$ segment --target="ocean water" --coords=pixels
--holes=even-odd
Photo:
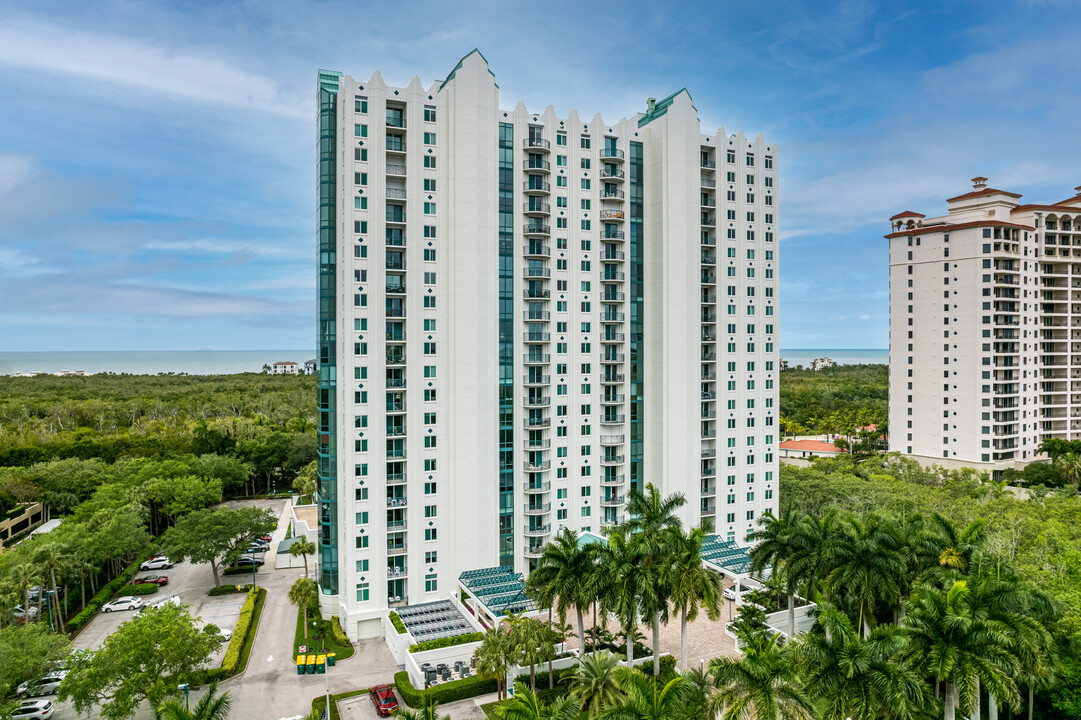
[[[198,351],[84,351],[62,352],[0,352],[0,375],[11,375],[17,372],[53,372],[82,370],[89,374],[106,372],[137,374],[182,373],[194,375],[229,374],[261,371],[264,364],[272,365],[279,361],[294,361],[301,365],[317,355],[314,348],[306,350]]]
[[[299,350],[207,351],[84,351],[62,352],[0,352],[0,375],[11,375],[17,372],[40,372],[55,373],[64,370],[82,370],[88,373],[101,373],[105,372],[139,374],[182,373],[197,375],[261,372],[263,364],[271,365],[278,361],[294,361],[302,365],[315,356],[315,350]],[[813,358],[828,357],[840,364],[888,364],[888,349],[782,349],[780,354],[791,366],[800,365],[808,366]]]
[[[787,349],[781,348],[780,357],[788,362],[789,368],[800,364],[808,368],[812,359],[825,357],[830,358],[839,365],[862,364],[888,364],[889,349]]]

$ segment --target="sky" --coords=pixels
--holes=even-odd
[[[966,192],[977,175],[1040,204],[1064,200],[1081,181],[1081,7],[1077,0],[885,2],[806,0],[582,3],[454,2],[13,1],[0,3],[0,351],[254,349],[315,347],[315,89],[317,68],[368,78],[377,69],[389,84],[405,86],[415,74],[428,87],[475,47],[483,52],[501,88],[501,104],[601,116],[611,122],[644,110],[646,99],[689,88],[705,132],[741,130],[779,144],[781,346],[785,348],[885,348],[888,344],[887,218],[903,209],[942,215],[947,197]]]

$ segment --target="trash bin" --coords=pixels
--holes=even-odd
[[[306,658],[302,655],[298,655],[296,659],[297,669],[297,675],[304,675],[306,671]]]
[[[336,660],[336,653],[331,652],[326,655],[329,666],[335,666]]]
[[[306,655],[306,666],[308,674],[315,674],[316,670],[316,655]]]
[[[324,674],[326,671],[326,655],[319,655],[316,659],[316,672],[319,674]]]

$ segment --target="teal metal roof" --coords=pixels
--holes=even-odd
[[[499,566],[490,568],[478,569],[463,572],[459,576],[459,583],[479,599],[495,618],[508,613],[537,610],[536,603],[526,595],[524,579],[522,573],[515,573],[511,567]]]
[[[607,538],[589,531],[584,531],[578,535],[577,545],[579,549],[591,544],[598,543],[607,547],[608,542]]]
[[[737,546],[735,542],[730,540],[723,540],[717,535],[708,535],[703,544],[701,554],[703,560],[710,563],[724,568],[736,574],[743,574],[748,572],[750,565],[749,548]]]
[[[442,90],[444,86],[454,78],[456,71],[462,67],[465,59],[475,53],[479,55],[487,67],[488,62],[478,48],[475,48],[460,60],[451,72],[441,84],[438,90]],[[488,72],[495,78],[494,74],[488,67]],[[499,87],[497,83],[495,87]]]
[[[638,127],[642,127],[653,120],[666,114],[668,109],[672,104],[677,96],[682,93],[687,93],[688,98],[692,100],[692,107],[697,112],[693,105],[693,101],[688,90],[684,87],[678,91],[655,103],[638,121]]]
[[[336,71],[331,71],[320,69],[318,73],[320,88],[324,89],[336,94],[339,88],[339,81],[343,73]]]

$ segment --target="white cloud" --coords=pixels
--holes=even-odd
[[[299,118],[311,116],[301,97],[284,97],[280,85],[271,78],[244,70],[212,51],[193,48],[178,47],[115,35],[77,30],[56,25],[9,18],[0,24],[0,65],[68,75],[135,89],[139,91],[216,105],[237,106]]]

